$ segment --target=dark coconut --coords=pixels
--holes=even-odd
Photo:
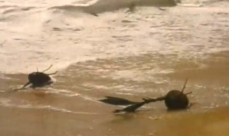
[[[142,102],[133,102],[122,98],[112,97],[107,97],[107,99],[101,100],[103,102],[115,105],[123,104],[124,105],[129,104],[133,104],[123,109],[119,109],[114,111],[116,113],[124,111],[125,112],[134,112],[139,108],[145,104],[152,103],[150,102],[164,101],[165,104],[169,111],[170,110],[179,110],[188,108],[189,104],[189,100],[187,96],[187,95],[191,93],[192,92],[184,93],[183,93],[186,87],[186,86],[188,79],[188,77],[185,82],[181,91],[177,90],[172,90],[168,92],[165,96],[154,99],[150,98],[143,98],[144,101]]]
[[[14,91],[17,91],[25,88],[29,85],[31,84],[32,86],[30,87],[34,88],[39,87],[43,87],[43,86],[52,84],[53,82],[50,77],[50,75],[56,74],[57,72],[57,71],[53,73],[48,74],[44,73],[45,71],[49,70],[52,66],[52,65],[45,70],[41,72],[37,72],[39,71],[31,73],[28,76],[28,80],[29,80],[23,87],[18,89],[14,89]]]
[[[166,94],[165,99],[165,104],[169,110],[173,110],[184,109],[188,107],[189,101],[187,95],[180,91],[176,90],[172,90]]]
[[[49,75],[46,74],[41,72],[34,72],[30,74],[29,73],[28,79],[31,84],[35,87],[37,86],[41,86],[46,84],[50,82],[51,81],[51,77],[50,79]]]

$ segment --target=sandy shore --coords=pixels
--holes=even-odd
[[[160,121],[164,123],[163,127],[161,127],[160,131],[158,131],[157,135],[164,136],[162,135],[179,136],[183,135],[190,136],[225,136],[229,134],[229,120],[228,116],[229,112],[229,107],[223,107],[225,108],[220,108],[214,109],[208,112],[202,113],[189,113],[185,115],[181,114],[179,116],[175,115],[171,115],[170,117],[166,118],[162,121]]]
[[[6,136],[42,136],[110,136],[148,136],[152,135],[159,136],[179,136],[183,135],[190,136],[226,136],[229,132],[229,117],[228,119],[229,111],[229,107],[225,107],[211,110],[207,112],[203,113],[193,113],[189,111],[175,112],[171,113],[165,112],[165,114],[156,117],[153,113],[155,111],[143,111],[135,114],[123,115],[115,115],[111,113],[104,113],[98,114],[84,115],[52,111],[48,110],[36,109],[24,109],[1,107],[0,118],[1,119],[0,126],[0,134]]]

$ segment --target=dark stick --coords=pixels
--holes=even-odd
[[[187,92],[189,93],[185,93],[185,95],[188,95],[193,93],[191,92]]]
[[[46,75],[53,75],[59,72],[57,71],[54,72]]]
[[[32,83],[28,82],[22,87],[17,89],[12,90],[15,91],[21,90],[25,88],[30,84]]]
[[[31,82],[27,82],[21,89],[22,89],[29,85],[30,83]]]
[[[51,65],[46,69],[41,72],[43,73],[51,68],[53,65]]]
[[[134,112],[139,108],[146,104],[154,102],[161,101],[165,99],[164,97],[160,97],[155,99],[149,98],[143,98],[144,101],[142,102],[137,103],[127,107],[123,109],[118,109],[114,111],[114,113],[125,112]]]
[[[186,83],[187,85],[188,78],[186,78],[185,82],[181,91],[183,94],[185,87],[186,89]]]

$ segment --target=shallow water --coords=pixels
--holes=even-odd
[[[24,136],[30,135],[65,136],[81,135],[90,136],[107,136],[168,135],[181,135],[189,133],[191,135],[219,135],[219,125],[222,134],[229,133],[225,128],[229,126],[227,118],[223,116],[228,114],[228,108],[214,112],[209,112],[220,107],[227,107],[229,100],[229,59],[229,34],[229,1],[209,1],[186,0],[176,6],[159,8],[145,5],[136,8],[135,12],[130,12],[125,8],[115,10],[119,5],[126,6],[121,0],[114,3],[101,0],[96,6],[96,1],[83,0],[79,1],[55,1],[39,0],[13,1],[0,1],[0,54],[1,61],[0,74],[0,105],[1,113],[0,134],[9,136],[13,135]],[[140,102],[143,97],[156,97],[161,96],[172,89],[181,89],[187,76],[189,80],[185,92],[193,91],[189,97],[194,106],[186,111],[171,113],[167,111],[163,103],[152,103],[141,108],[138,113],[129,115],[113,115],[112,111],[121,107],[109,105],[98,102],[98,100],[107,96],[116,96]],[[28,89],[12,93],[11,89],[20,87],[27,82],[27,74],[37,69],[41,71],[53,63],[53,66],[48,73],[58,70],[58,74],[53,76],[55,83],[51,86],[34,90]],[[116,6],[112,11],[106,9]],[[107,7],[101,10],[101,5]],[[179,127],[185,128],[180,132]],[[94,3],[94,7],[87,6]],[[187,124],[182,123],[184,118]]]

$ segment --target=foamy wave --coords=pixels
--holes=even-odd
[[[7,9],[1,13],[4,14],[9,14],[14,12],[27,11],[28,11],[35,8],[36,7],[19,7],[15,8],[16,7],[9,9]]]
[[[76,97],[77,95],[77,97],[81,95],[79,94],[78,93],[63,89],[59,89],[49,88],[45,91],[44,92],[44,93],[51,94],[56,94],[70,97]]]
[[[162,79],[158,79],[155,75],[161,74],[162,75],[171,73],[175,72],[171,69],[163,70],[158,68],[154,68],[156,69],[149,70],[142,72],[142,70],[127,70],[117,71],[111,74],[110,76],[114,79],[125,79],[135,81],[158,81],[157,83],[159,84],[164,82],[164,80]]]
[[[7,107],[21,108],[24,109],[33,109],[42,110],[40,109],[45,110],[49,110],[57,112],[60,112],[74,114],[82,114],[87,115],[85,114],[89,115],[100,114],[98,113],[82,112],[77,112],[62,108],[55,107],[50,105],[41,105],[37,106],[28,104],[12,104],[10,100],[8,99],[0,99],[0,106]]]
[[[9,80],[16,80],[14,79],[9,77],[4,74],[0,73],[0,79]]]
[[[30,93],[31,91],[31,93],[36,92],[47,94],[53,94],[69,97],[78,97],[81,95],[75,92],[69,91],[71,90],[60,89],[56,89],[49,85],[49,86],[39,88],[38,86],[36,89],[27,88],[18,90],[16,88],[17,91],[16,92],[26,92]],[[9,90],[5,90],[1,92],[15,92],[15,88],[11,87],[11,89]],[[19,88],[21,88],[21,86],[16,87]]]
[[[229,1],[227,0],[203,0],[202,3],[202,5],[207,6],[214,6],[227,7],[229,6]]]
[[[44,87],[42,88],[35,88],[38,89],[42,89],[40,90],[36,90],[27,88],[27,89],[18,90],[17,92],[21,92],[32,93],[36,92],[37,93],[52,94],[59,95],[67,97],[79,97],[85,100],[93,101],[94,102],[98,102],[97,99],[98,98],[95,98],[88,96],[80,94],[76,92],[64,89],[56,89],[52,87]],[[0,92],[4,93],[7,92],[14,92],[16,91],[12,91],[16,88],[9,90],[11,91],[7,90],[3,90],[1,91],[0,89]],[[22,86],[18,87],[19,88]]]
[[[99,58],[105,58],[134,56],[146,53],[171,54],[177,54],[182,58],[188,55],[192,57],[199,53],[201,58],[206,52],[224,50],[229,48],[219,41],[224,38],[228,38],[226,32],[228,25],[227,13],[225,13],[224,22],[219,20],[214,21],[213,14],[219,16],[215,10],[214,13],[202,12],[204,8],[191,10],[176,8],[169,9],[168,12],[145,8],[134,14],[128,14],[123,12],[113,13],[108,13],[98,18],[97,17],[85,16],[84,12],[93,12],[97,13],[102,12],[109,11],[110,9],[115,10],[123,5],[125,6],[132,2],[141,3],[154,2],[158,0],[129,0],[125,1],[121,0],[101,0],[99,1],[94,1],[83,6],[77,5],[69,5],[65,2],[49,3],[42,7],[38,3],[39,10],[35,12],[37,8],[31,9],[35,3],[27,6],[19,7],[20,11],[10,12],[4,8],[5,12],[3,18],[0,22],[0,34],[7,42],[0,45],[0,56],[2,64],[0,68],[0,71],[4,73],[28,73],[37,69],[35,67],[45,67],[50,64],[54,65],[54,70],[64,69],[73,63],[82,62],[89,60],[95,60]],[[48,6],[57,10],[46,10]],[[200,16],[208,20],[199,20]],[[29,8],[28,12],[20,9]],[[12,6],[8,9],[19,8]],[[78,12],[63,12],[68,11],[80,11]],[[223,31],[222,32],[214,31],[211,29]],[[164,2],[165,6],[170,4]],[[198,33],[196,33],[197,30],[202,30]],[[1,44],[5,40],[1,40]],[[213,9],[208,9],[209,12]],[[16,14],[11,15],[12,12]],[[17,5],[17,3],[11,5]],[[59,8],[64,10],[58,10]],[[168,1],[170,0],[161,0]]]
[[[124,0],[97,0],[99,1],[94,1],[90,3],[82,5],[67,5],[50,7],[50,9],[60,9],[70,11],[80,11],[80,10],[85,12],[88,13],[95,15],[98,13],[100,13],[108,11],[112,11],[117,10],[123,8],[129,8],[133,4],[137,6],[156,6],[161,7],[176,6],[176,2],[173,0]]]

